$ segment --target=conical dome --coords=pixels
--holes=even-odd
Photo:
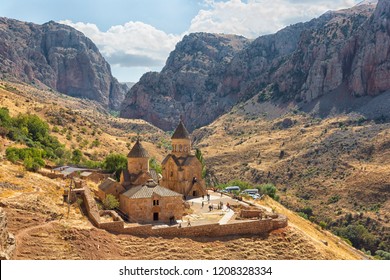
[[[171,139],[190,139],[190,135],[186,128],[185,127],[181,119],[180,122],[178,126],[172,136]]]
[[[149,156],[148,152],[146,150],[142,145],[138,139],[133,147],[129,153],[127,157],[130,158],[148,158]]]

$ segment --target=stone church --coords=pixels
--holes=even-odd
[[[202,166],[199,160],[195,156],[191,154],[191,144],[190,135],[181,120],[172,137],[172,153],[167,156],[162,163],[163,171],[162,177],[154,169],[150,169],[149,164],[150,156],[146,150],[138,139],[127,156],[128,166],[126,170],[122,171],[119,183],[112,179],[108,179],[99,186],[99,197],[103,200],[107,194],[112,194],[119,199],[120,204],[119,209],[128,216],[129,220],[133,222],[146,223],[156,221],[172,222],[174,220],[181,219],[184,212],[183,198],[201,196],[206,194],[205,183],[202,177]]]
[[[191,141],[190,136],[182,121],[181,120],[178,126],[172,136],[172,153],[166,156],[162,163],[162,176],[161,185],[176,192],[183,194],[186,197],[196,197],[206,195],[206,189],[204,180],[202,178],[202,164],[191,152]]]

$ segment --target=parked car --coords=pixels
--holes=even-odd
[[[240,187],[238,186],[228,186],[230,187],[226,187],[224,190],[224,192],[228,192],[230,193],[234,191],[238,191],[238,192],[240,191]]]

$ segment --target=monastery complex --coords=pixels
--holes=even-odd
[[[127,170],[122,171],[119,183],[110,178],[106,179],[99,187],[98,196],[103,201],[107,195],[110,194],[116,197],[120,203],[119,209],[126,214],[130,222],[147,223],[159,221],[166,222],[171,222],[182,218],[184,211],[184,199],[202,196],[206,195],[206,188],[204,180],[202,178],[202,165],[195,155],[191,154],[191,142],[190,135],[181,120],[178,126],[172,136],[172,153],[166,156],[162,163],[162,175],[158,174],[154,169],[150,169],[149,164],[150,156],[138,139],[127,156],[128,164]]]

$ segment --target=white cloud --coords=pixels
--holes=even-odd
[[[203,0],[203,7],[193,19],[186,34],[193,32],[225,33],[242,35],[248,38],[255,38],[261,35],[272,33],[288,25],[317,17],[327,11],[350,7],[356,4],[360,0],[223,0]],[[68,19],[60,22],[69,25],[82,32],[96,44],[103,55],[111,65],[114,75],[121,81],[137,81],[144,70],[160,71],[163,66],[170,52],[174,49],[177,42],[181,40],[184,34],[169,34],[145,23],[131,21],[121,25],[113,26],[105,32],[100,30],[95,24],[79,22],[74,23]]]
[[[162,67],[169,54],[174,48],[176,44],[182,36],[169,34],[157,29],[150,25],[140,22],[128,22],[123,25],[119,25],[113,26],[105,32],[101,31],[95,24],[78,22],[74,23],[69,20],[61,21],[62,24],[69,25],[82,32],[94,42],[98,47],[100,51],[110,64],[122,67],[137,67],[141,66],[148,67]]]
[[[288,25],[299,22],[309,20],[320,15],[329,10],[335,10],[350,7],[356,4],[356,0],[322,0],[314,1],[302,0],[298,1],[288,0],[249,0],[245,1],[237,0],[220,1],[210,0],[204,0],[206,8],[201,10],[192,20],[189,32],[194,32],[229,33],[238,34],[250,38],[255,38],[261,35],[266,34],[273,33]]]

